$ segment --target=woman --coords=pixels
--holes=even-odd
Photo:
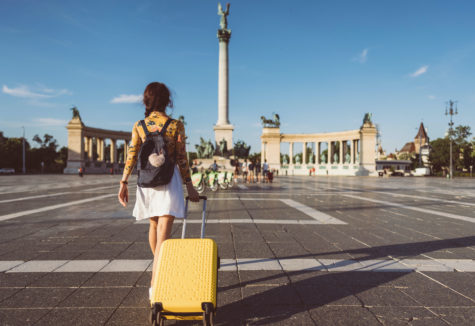
[[[199,196],[191,182],[189,166],[187,159],[185,144],[186,140],[183,122],[174,119],[168,126],[164,136],[169,156],[177,158],[173,176],[169,184],[152,188],[144,188],[137,186],[136,201],[132,215],[138,220],[149,218],[150,223],[149,230],[149,242],[154,258],[151,285],[153,282],[159,252],[162,242],[170,237],[173,222],[175,218],[183,218],[185,213],[183,188],[182,181],[186,184],[187,191],[191,201],[199,202]],[[173,107],[170,91],[163,83],[153,82],[146,87],[143,96],[143,103],[145,107],[145,123],[149,132],[160,131],[169,118],[165,112],[167,107]],[[146,133],[138,120],[132,129],[132,136],[127,155],[127,160],[125,165],[118,196],[120,203],[125,207],[128,201],[128,179],[134,168],[141,145],[145,141]]]

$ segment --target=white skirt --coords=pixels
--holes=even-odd
[[[175,165],[174,174],[169,184],[152,188],[144,188],[137,186],[136,200],[133,212],[133,216],[138,220],[146,219],[157,216],[171,215],[177,218],[183,218],[185,214],[184,194],[182,185],[182,181],[179,169]]]

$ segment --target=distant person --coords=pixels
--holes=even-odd
[[[257,179],[257,182],[260,182],[261,167],[260,160],[257,160],[257,161],[254,167],[255,175]]]
[[[251,160],[248,166],[248,178],[249,183],[254,183],[254,162]]]
[[[83,172],[84,174],[83,169],[82,167],[81,167],[78,168],[78,173],[79,177],[83,177]]]
[[[268,182],[268,178],[269,166],[266,159],[265,159],[263,164],[262,169],[263,182]]]
[[[211,170],[215,172],[218,170],[218,166],[216,160],[214,160],[213,164],[211,166]]]
[[[174,168],[171,180],[168,184],[155,187],[145,187],[137,186],[136,199],[133,215],[137,220],[148,219],[150,223],[148,236],[151,249],[154,256],[152,277],[151,284],[153,284],[153,279],[157,265],[158,256],[162,242],[170,237],[173,222],[175,218],[183,218],[185,213],[184,195],[182,183],[186,184],[187,192],[191,201],[195,202],[199,201],[199,196],[192,184],[190,176],[190,171],[185,148],[186,137],[183,123],[179,120],[171,119],[166,113],[166,108],[173,106],[170,92],[166,85],[156,82],[148,84],[143,95],[143,103],[145,107],[145,119],[135,123],[132,131],[132,135],[118,195],[119,202],[125,207],[129,199],[128,188],[128,179],[134,168],[142,145],[146,139],[146,134],[150,132],[161,131],[168,125],[164,133],[165,144],[169,159],[174,159]],[[170,162],[162,155],[150,154],[147,161],[154,166]],[[148,293],[151,297],[151,287]]]
[[[243,181],[243,183],[246,183],[247,182],[248,172],[248,165],[249,165],[247,161],[247,160],[246,158],[242,164]]]

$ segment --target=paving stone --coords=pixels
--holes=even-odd
[[[112,287],[106,288],[103,287],[99,288],[82,288],[78,289],[70,296],[59,304],[59,307],[67,307],[72,308],[76,307],[93,308],[112,308],[117,307],[128,294],[131,290],[131,287],[110,288]]]
[[[443,307],[429,308],[444,320],[448,322],[453,325],[470,326],[475,324],[475,305],[470,307]]]
[[[9,270],[15,267],[24,263],[24,261],[18,260],[14,261],[0,261],[0,272],[8,271]]]
[[[107,265],[111,262],[108,260],[73,260],[66,263],[53,271],[56,272],[97,272],[104,268]]]
[[[447,325],[440,318],[432,313],[427,309],[423,307],[412,307],[407,306],[403,307],[370,307],[368,308],[376,317],[383,325],[443,325]]]
[[[79,272],[77,273],[46,273],[41,277],[33,281],[28,285],[31,287],[79,287],[87,280],[92,277],[93,273],[87,273]]]
[[[9,308],[17,308],[21,307],[34,308],[50,308],[56,306],[57,304],[75,291],[75,289],[69,288],[25,288],[19,291],[14,295],[0,302],[0,307]]]
[[[367,309],[362,307],[346,306],[323,306],[319,307],[316,307],[309,310],[313,320],[318,325],[326,325],[330,320],[332,325],[360,325],[364,326],[373,325],[381,325],[375,316]]]
[[[16,293],[22,290],[22,288],[0,288],[0,302],[12,296]]]
[[[149,289],[144,287],[135,287],[137,288],[132,288],[131,290],[121,304],[120,308],[128,307],[126,308],[149,308],[150,306],[149,295]]]
[[[20,273],[43,272],[51,272],[63,265],[68,261],[64,260],[55,260],[49,261],[45,260],[43,261],[29,261],[24,263],[7,271],[6,273],[17,273],[22,272]]]
[[[117,287],[122,286],[131,287],[135,286],[141,276],[145,272],[123,272],[119,273],[115,272],[102,272],[95,274],[85,282],[82,286],[85,287]]]
[[[69,325],[88,326],[103,325],[108,319],[114,310],[115,309],[109,308],[88,308],[77,307],[73,308],[57,308],[53,309],[47,314],[42,317],[35,325],[41,326],[60,325]]]
[[[34,325],[36,321],[37,321],[49,311],[49,309],[18,309],[4,308],[0,308],[0,319],[2,326]]]
[[[357,293],[356,296],[363,302],[365,306],[389,306],[393,307],[404,306],[419,306],[418,302],[415,301],[406,295],[397,288],[384,286],[380,286],[367,289]]]
[[[263,258],[261,259],[256,259],[238,258],[237,261],[237,266],[239,271],[254,270],[274,270],[281,271],[282,269],[281,265],[279,264],[278,260],[274,259]]]
[[[152,264],[152,260],[117,260],[117,259],[109,262],[102,270],[104,272],[112,272],[116,271],[127,272],[144,272]]]
[[[0,273],[0,287],[24,287],[30,284],[37,279],[38,279],[42,277],[47,273]]]
[[[108,321],[105,325],[112,326],[120,326],[141,325],[149,325],[149,317],[150,307],[135,308],[121,307],[116,310]],[[166,325],[170,325],[172,323],[167,322]]]

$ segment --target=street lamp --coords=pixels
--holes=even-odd
[[[23,125],[22,128],[23,130],[22,145],[23,163],[22,166],[22,173],[24,174],[26,173],[25,162],[25,129]]]
[[[449,131],[450,149],[450,169],[449,176],[450,174],[450,179],[453,179],[453,172],[452,151],[452,143],[453,125],[452,116],[458,114],[457,108],[456,101],[449,100],[448,105],[449,103],[449,108],[446,107],[445,116],[450,115],[450,122],[448,123],[449,127]],[[453,108],[454,103],[456,105],[455,108],[455,112]]]

